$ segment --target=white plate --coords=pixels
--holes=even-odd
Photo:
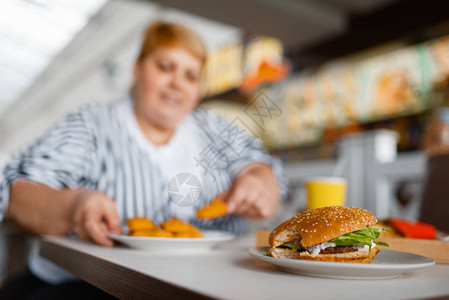
[[[154,237],[136,237],[124,235],[108,234],[109,237],[114,240],[133,248],[168,253],[186,253],[191,252],[196,253],[200,251],[207,251],[221,243],[234,239],[234,235],[230,233],[221,231],[212,231],[202,230],[203,236],[202,238],[176,238]]]
[[[309,276],[344,279],[384,279],[397,277],[404,273],[419,270],[434,265],[435,261],[427,257],[404,252],[385,250],[381,250],[370,264],[356,263],[323,262],[317,261],[311,261],[295,259],[281,259],[268,256],[267,251],[270,248],[264,247],[254,248],[249,249],[249,254],[255,258],[269,263],[275,265],[278,269],[286,272]]]

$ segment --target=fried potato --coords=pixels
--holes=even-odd
[[[187,231],[193,227],[194,226],[176,217],[173,217],[167,220],[166,220],[160,224],[161,228],[168,231],[175,233],[179,233]]]
[[[147,218],[143,217],[135,217],[126,221],[129,231],[128,236],[143,237],[171,237],[194,238],[202,238],[202,231],[193,225],[178,218],[174,217],[164,221],[160,224],[160,228],[151,220]]]
[[[200,238],[203,236],[200,230],[194,227],[194,228],[189,229],[188,231],[176,233],[175,236],[175,237],[180,238]]]
[[[158,229],[158,228],[154,223],[153,221],[145,217],[136,217],[129,219],[125,222],[131,232],[134,231],[145,230]]]
[[[217,199],[214,199],[207,205],[203,207],[198,210],[197,211],[196,215],[198,219],[206,219],[219,217],[224,215],[228,212],[227,211],[226,203]]]
[[[173,233],[170,232],[165,230],[155,229],[145,229],[143,230],[139,230],[130,232],[128,235],[130,236],[151,237],[174,237]]]

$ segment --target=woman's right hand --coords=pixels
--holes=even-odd
[[[107,237],[107,233],[110,232],[118,234],[122,234],[121,223],[114,201],[105,194],[97,191],[82,190],[77,196],[72,208],[72,216],[73,228],[80,239],[93,241],[101,245],[109,247],[113,245],[113,241]]]

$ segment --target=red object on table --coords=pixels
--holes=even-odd
[[[432,239],[436,239],[436,227],[430,224],[422,222],[414,222],[402,219],[392,219],[393,225],[406,237],[411,238]]]

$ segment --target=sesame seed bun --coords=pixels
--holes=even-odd
[[[377,220],[370,211],[355,207],[329,206],[305,211],[284,222],[275,228],[271,233],[269,237],[269,242],[272,247],[277,247],[287,242],[295,240],[301,240],[302,247],[307,247],[328,241],[345,234],[363,229],[367,226],[377,223]]]
[[[331,206],[305,211],[284,222],[275,228],[271,233],[269,237],[269,242],[272,247],[268,250],[268,254],[276,258],[287,258],[319,261],[338,262],[369,263],[372,261],[380,249],[375,244],[370,248],[367,246],[361,247],[351,246],[342,248],[329,246],[317,253],[311,254],[310,246],[314,246],[331,240],[339,236],[352,232],[360,230],[377,223],[377,219],[368,211],[360,208],[352,207]],[[279,247],[285,243],[290,243],[299,244],[304,248],[309,247],[308,250],[297,251],[289,248]],[[323,247],[323,245],[319,245],[318,247]]]

